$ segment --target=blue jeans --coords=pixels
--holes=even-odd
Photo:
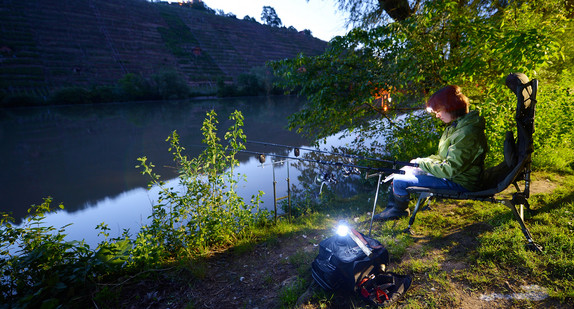
[[[402,175],[395,175],[393,181],[393,190],[394,194],[400,197],[408,196],[408,192],[406,190],[407,187],[422,187],[434,189],[445,189],[458,191],[463,192],[468,192],[468,190],[461,185],[449,180],[428,175],[414,175],[409,173]]]

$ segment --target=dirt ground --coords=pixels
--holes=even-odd
[[[262,243],[241,253],[231,251],[218,253],[194,268],[202,269],[202,274],[197,274],[165,272],[151,275],[148,280],[138,280],[139,284],[128,289],[129,299],[125,299],[124,308],[281,308],[280,290],[284,287],[296,284],[300,271],[294,260],[298,257],[305,256],[313,258],[318,252],[318,242],[332,235],[332,230],[315,230],[308,233],[300,233],[281,238],[271,243]],[[481,291],[472,291],[456,282],[451,282],[457,308],[506,308],[513,306],[509,295],[524,295],[528,286],[527,282],[507,282],[504,290],[485,293]],[[464,256],[470,248],[476,247],[476,239],[473,231],[479,232],[489,228],[486,224],[477,223],[465,228],[465,232],[454,231],[446,237],[445,241],[457,241],[460,252],[450,252],[455,257],[442,263],[441,269],[450,273],[469,267],[456,256]],[[360,299],[334,295],[327,308],[343,308],[366,307]],[[532,194],[551,192],[556,187],[552,182],[544,179],[533,181],[531,189]],[[547,301],[530,302],[537,308],[551,307],[556,308],[567,308],[562,305]],[[301,308],[326,308],[312,302],[298,306]],[[412,289],[425,282],[414,277]],[[423,242],[415,242],[414,247],[407,250],[416,250],[416,246],[421,246]],[[396,308],[406,308],[403,302],[399,301]],[[356,228],[364,232],[365,226]],[[186,278],[194,278],[188,282]],[[393,260],[391,256],[391,270]],[[409,297],[408,291],[405,297]]]

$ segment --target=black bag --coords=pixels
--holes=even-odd
[[[357,283],[364,277],[376,272],[384,271],[389,261],[388,251],[377,241],[361,234],[353,230],[371,250],[373,252],[369,258],[354,240],[349,235],[343,236],[336,235],[320,242],[319,247],[319,253],[312,264],[312,276],[318,284],[326,290],[331,291],[345,291],[350,292],[354,291]]]
[[[350,235],[342,236],[337,235],[321,241],[319,245],[319,254],[312,263],[312,277],[324,290],[335,292],[351,293],[355,292],[368,302],[380,306],[386,306],[398,300],[410,286],[411,281],[409,277],[385,272],[389,259],[388,251],[376,240],[368,237],[352,229],[355,238],[367,247],[371,252],[370,257],[361,249],[359,245]]]

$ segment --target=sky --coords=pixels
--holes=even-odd
[[[261,23],[261,15],[264,6],[269,6],[275,9],[277,15],[281,20],[285,27],[293,26],[299,31],[310,29],[313,36],[328,42],[334,36],[347,34],[348,29],[344,27],[346,14],[337,10],[337,0],[234,0],[202,0],[206,5],[215,10],[222,10],[226,13],[234,13],[238,19],[242,19],[247,15],[254,18]]]

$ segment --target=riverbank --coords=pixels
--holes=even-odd
[[[539,254],[525,250],[522,232],[505,206],[478,202],[444,200],[434,203],[432,209],[419,214],[414,229],[415,237],[400,232],[407,226],[408,218],[389,223],[374,223],[372,235],[387,247],[391,255],[391,271],[407,274],[413,278],[413,285],[396,307],[401,308],[484,308],[571,308],[574,304],[574,242],[571,238],[574,219],[574,175],[536,172],[532,176],[530,204],[534,212],[525,219],[535,240],[544,246],[544,254]],[[311,282],[310,265],[318,252],[318,242],[332,235],[333,224],[342,218],[337,215],[314,214],[304,216],[291,223],[281,222],[276,226],[255,232],[254,241],[215,251],[207,256],[193,260],[175,261],[163,268],[118,278],[115,282],[100,287],[98,303],[112,307],[135,308],[149,307],[160,308],[273,308],[295,307],[299,298],[302,308],[368,308],[358,297],[333,295],[316,290],[307,290]],[[369,213],[363,212],[344,219],[354,222],[357,230],[367,234]],[[503,192],[504,197],[515,191],[512,187]]]

